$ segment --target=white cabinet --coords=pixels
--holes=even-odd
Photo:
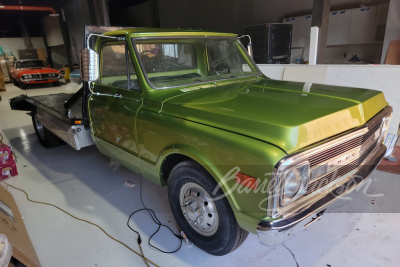
[[[349,36],[349,44],[355,44],[372,43],[374,40],[376,20],[377,10],[376,5],[371,7],[366,7],[354,9],[351,10],[352,13],[351,18],[351,22]]]
[[[382,41],[384,36],[389,4],[381,4],[380,5],[353,9],[342,10],[330,12],[328,32],[327,45],[365,44]],[[282,23],[292,24],[292,47],[294,48],[305,47],[309,41],[308,37],[310,36],[312,18],[311,14],[306,16],[294,17],[284,19]]]
[[[301,24],[300,37],[308,37],[310,36],[311,28],[312,17],[313,16],[310,15],[301,17],[300,16],[301,20]]]
[[[329,21],[328,34],[327,45],[339,45],[348,44],[349,42],[349,34],[351,22],[352,13],[351,10],[342,10],[340,11],[331,12],[330,14]]]
[[[300,37],[301,27],[301,17],[291,17],[293,18],[288,18],[283,20],[283,23],[288,24],[292,24],[292,46],[293,48],[297,47],[301,47],[305,45],[304,38],[302,38]]]

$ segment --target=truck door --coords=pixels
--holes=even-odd
[[[136,115],[142,104],[142,100],[143,94],[140,88],[130,54],[125,42],[107,42],[101,46],[100,53],[100,78],[93,86],[92,90],[102,95],[93,95],[89,98],[88,107],[92,130],[97,148],[104,154],[117,160],[127,167],[141,173],[141,168],[138,151],[136,129]]]

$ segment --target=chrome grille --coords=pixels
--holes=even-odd
[[[374,144],[369,147],[360,157],[349,163],[332,172],[317,180],[309,184],[306,193],[303,195],[306,196],[312,193],[342,177],[348,173],[358,168],[365,159],[373,150],[376,146],[378,142],[374,142]]]
[[[392,114],[392,109],[390,106],[384,109],[371,119],[362,127],[333,138],[296,154],[290,155],[283,159],[275,166],[274,175],[279,182],[279,186],[273,187],[269,192],[275,196],[268,203],[267,207],[269,211],[268,215],[274,217],[288,215],[295,213],[325,197],[332,190],[337,188],[342,184],[349,180],[352,173],[358,172],[367,159],[375,155],[375,150],[379,147],[383,149],[380,145],[383,140],[382,131],[387,132],[387,128]],[[310,165],[310,174],[308,185],[304,191],[294,197],[292,201],[287,203],[282,202],[284,179],[284,175],[285,171],[307,161]]]
[[[309,158],[310,166],[311,168],[318,165],[319,164],[335,157],[361,145],[362,144],[364,140],[363,136],[359,136],[355,138],[354,138],[339,145],[326,150],[314,155]]]

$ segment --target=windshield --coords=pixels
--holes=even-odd
[[[174,39],[161,39],[133,40],[136,45],[137,52],[140,59],[143,70],[148,80],[153,87],[158,89],[204,82],[208,82],[227,79],[260,75],[260,71],[251,59],[243,52],[245,51],[236,38],[176,38]]]
[[[17,62],[16,67],[17,69],[24,68],[38,68],[47,67],[47,66],[44,61],[39,60],[35,60],[33,61],[25,61]]]

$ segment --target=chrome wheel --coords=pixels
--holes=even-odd
[[[210,236],[216,233],[219,224],[218,213],[215,204],[212,199],[206,191],[199,185],[195,183],[191,182],[184,184],[180,190],[179,199],[181,208],[185,218],[189,224],[195,231],[204,236]]]
[[[38,116],[39,115],[35,114],[35,120],[37,131],[41,139],[43,140],[45,139],[44,135],[44,131],[43,126],[39,120]]]

